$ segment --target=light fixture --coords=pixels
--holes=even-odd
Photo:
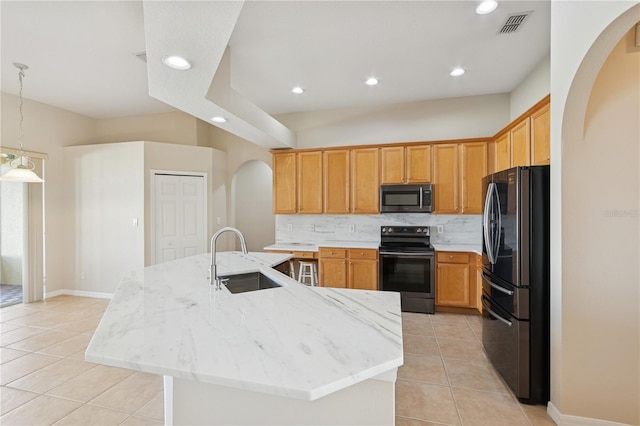
[[[214,116],[216,117],[212,117],[211,120],[212,121],[216,123],[226,123],[227,121],[227,119],[223,117],[219,116]]]
[[[304,93],[304,89],[302,87],[297,86],[293,88],[292,88],[291,92],[295,94],[300,94]]]
[[[365,82],[365,84],[370,86],[374,86],[380,83],[378,79],[374,77],[369,77]]]
[[[480,15],[482,15],[490,13],[494,11],[498,6],[498,2],[495,0],[485,0],[480,3],[476,9],[476,13]]]
[[[191,68],[191,64],[185,59],[179,56],[166,56],[162,58],[162,62],[167,66],[174,69],[179,70],[187,70]]]
[[[20,131],[18,140],[19,144],[19,150],[16,155],[9,163],[12,168],[0,178],[0,180],[5,181],[36,183],[40,183],[44,182],[33,170],[35,169],[35,165],[24,152],[22,140],[23,134],[23,100],[22,95],[24,70],[28,69],[28,66],[20,63],[13,63],[14,66],[19,69],[18,75],[20,84],[19,95],[19,108],[20,116],[19,127]]]
[[[463,75],[465,73],[465,69],[458,67],[459,68],[454,68],[450,73],[451,76],[456,77]]]

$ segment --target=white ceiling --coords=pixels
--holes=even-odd
[[[269,114],[379,105],[424,100],[509,92],[549,53],[550,1],[503,1],[494,13],[482,17],[474,13],[478,1],[245,1],[230,40],[230,76],[232,89]],[[20,62],[29,65],[24,82],[24,97],[96,118],[107,118],[169,111],[173,108],[149,96],[147,65],[134,55],[147,50],[142,1],[49,1],[39,2],[2,0],[1,5],[1,91],[18,94],[17,71],[11,63]],[[497,33],[509,15],[526,11],[533,12],[517,32],[503,36]],[[468,73],[458,78],[449,77],[449,71],[456,66],[466,67]],[[364,80],[371,75],[378,77],[381,83],[373,88],[363,84]],[[306,88],[304,95],[294,95],[289,91],[295,84]],[[179,25],[194,32],[193,22],[183,22]]]

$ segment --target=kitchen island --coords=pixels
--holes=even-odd
[[[208,278],[210,256],[205,254],[156,265],[128,273],[123,278],[86,351],[86,360],[98,363],[163,375],[165,379],[165,423],[170,424],[393,424],[395,405],[394,392],[397,368],[403,363],[400,301],[398,293],[307,287],[271,268],[291,257],[283,254],[225,252],[217,255],[219,276],[259,272],[277,283],[280,287],[234,294],[226,288],[211,291]]]

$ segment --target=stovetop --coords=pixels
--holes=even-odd
[[[381,237],[380,250],[393,251],[406,253],[417,252],[422,252],[435,251],[430,242],[430,228],[427,226],[381,226]]]

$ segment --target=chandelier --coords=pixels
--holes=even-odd
[[[20,63],[12,63],[19,70],[18,74],[20,86],[19,95],[19,111],[20,115],[19,128],[20,131],[18,140],[19,144],[19,150],[10,162],[11,169],[0,178],[0,180],[5,181],[36,183],[40,183],[45,182],[33,171],[35,168],[35,164],[26,154],[23,148],[22,137],[23,139],[23,100],[22,96],[23,84],[23,79],[25,75],[24,70],[28,69],[28,66]]]

